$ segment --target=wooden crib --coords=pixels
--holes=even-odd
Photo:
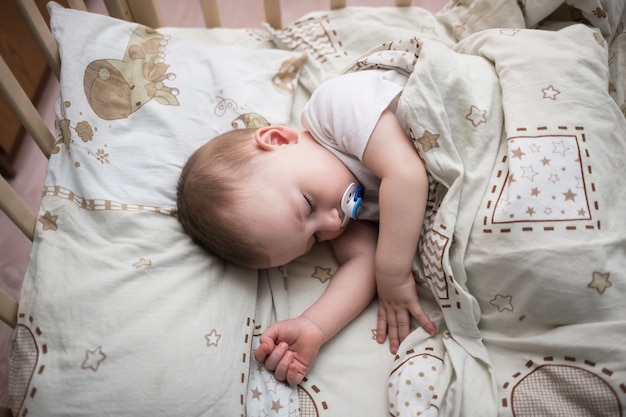
[[[167,28],[157,0],[105,0],[110,17],[89,12],[82,0],[68,0],[72,10],[50,5],[52,32],[32,0],[19,0],[20,7],[61,85],[54,131],[50,131],[3,60],[0,65],[1,93],[49,161],[40,210],[33,213],[4,178],[0,178],[0,208],[34,244],[20,302],[0,289],[0,319],[14,330],[8,399],[2,415],[129,415],[146,414],[320,416],[358,415],[503,416],[557,415],[566,408],[571,415],[623,416],[626,406],[626,244],[626,224],[620,211],[626,197],[620,191],[626,161],[626,45],[624,5],[610,0],[540,3],[476,0],[451,1],[444,9],[427,10],[408,0],[396,0],[387,7],[354,6],[331,0],[328,7],[285,23],[280,0],[263,0],[265,26],[245,28],[222,28],[218,0],[200,0],[206,28]],[[421,297],[440,330],[434,338],[416,327],[395,355],[375,342],[376,300],[323,349],[312,371],[297,388],[280,383],[251,356],[260,334],[273,321],[298,315],[324,291],[337,265],[328,244],[317,245],[309,254],[283,267],[257,271],[230,266],[200,249],[181,231],[175,216],[175,182],[186,157],[206,140],[228,129],[251,126],[252,119],[298,127],[300,110],[318,83],[343,72],[370,67],[396,69],[410,78],[399,105],[405,109],[409,134],[430,172],[431,194],[414,270]],[[127,110],[106,102],[113,92],[129,99]],[[290,66],[289,76],[277,81],[277,70]]]

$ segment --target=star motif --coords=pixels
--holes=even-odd
[[[513,297],[509,295],[507,296],[503,296],[499,294],[497,294],[494,299],[490,300],[489,303],[494,306],[497,307],[499,312],[503,312],[505,310],[513,311],[512,298]]]
[[[560,93],[560,91],[555,89],[551,84],[547,87],[542,89],[541,90],[543,94],[543,98],[546,99],[556,100],[556,98]]]
[[[57,223],[58,215],[53,215],[48,211],[46,211],[46,212],[43,216],[39,218],[39,222],[41,222],[43,227],[43,231],[52,230],[54,231],[57,230]]]
[[[504,199],[503,199],[499,201],[498,205],[501,211],[503,212],[507,210],[507,209],[511,204],[508,200]]]
[[[558,174],[553,173],[552,175],[551,173],[548,180],[554,184],[555,184],[560,181]]]
[[[269,374],[264,380],[266,387],[266,389],[268,393],[272,393],[278,396],[278,392],[279,382],[274,378],[273,374]]]
[[[526,178],[530,180],[532,182],[534,182],[534,177],[539,174],[533,169],[532,165],[530,165],[526,167],[521,167],[522,171],[523,171],[522,178]]]
[[[531,189],[531,195],[534,196],[539,196],[540,192],[541,192],[538,187],[536,187]]]
[[[609,281],[610,273],[603,273],[594,271],[592,275],[592,281],[588,285],[589,288],[592,288],[598,291],[602,295],[607,288],[612,286],[612,283]]]
[[[415,140],[422,146],[424,152],[427,152],[434,148],[439,148],[438,140],[440,135],[432,133],[427,130],[426,129],[422,137]]]
[[[147,267],[152,265],[152,261],[148,259],[148,260],[144,258],[139,258],[141,259],[132,265],[134,268],[138,269],[142,267]]]
[[[577,176],[575,178],[577,185],[576,183],[576,188],[584,188],[584,183],[582,178]]]
[[[575,197],[577,196],[577,193],[573,193],[570,188],[566,193],[562,193],[565,197],[565,201],[569,200],[574,201],[575,201]]]
[[[280,409],[284,408],[280,403],[280,399],[277,401],[273,401],[272,399],[272,405],[271,409],[277,413],[281,410]]]
[[[549,165],[551,161],[551,160],[544,156],[544,157],[541,161],[543,165],[544,166]]]
[[[586,210],[583,208],[582,208],[578,210],[578,215],[582,217],[585,217],[586,215]]]
[[[527,207],[526,213],[530,216],[531,216],[535,214],[535,211],[533,207]]]
[[[86,353],[85,359],[81,365],[81,369],[90,369],[94,372],[97,372],[100,365],[107,357],[102,350],[101,346],[99,346],[93,350],[87,350]]]
[[[260,399],[262,392],[258,390],[259,389],[255,387],[252,391],[251,389],[252,394],[252,398],[255,399]]]
[[[514,36],[521,30],[517,29],[501,29],[499,30],[500,34],[508,36]]]
[[[553,142],[554,147],[553,152],[553,153],[557,153],[563,155],[561,156],[565,156],[566,151],[567,151],[571,148],[568,148],[565,144],[563,140],[559,141],[561,142]]]
[[[521,146],[516,149],[511,151],[512,155],[512,158],[519,158],[521,161],[522,157],[522,156],[527,155],[521,150]]]
[[[331,268],[324,268],[320,266],[315,266],[315,272],[311,276],[318,279],[323,283],[332,278]]]
[[[466,119],[470,121],[473,125],[475,127],[479,126],[481,123],[485,123],[487,122],[486,115],[487,111],[486,110],[482,110],[477,107],[473,105],[470,107],[470,111],[465,117]]]
[[[212,329],[210,333],[205,335],[205,339],[207,340],[207,346],[213,346],[217,347],[220,339],[221,335],[217,333],[216,329]]]

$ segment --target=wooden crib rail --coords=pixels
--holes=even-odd
[[[47,126],[2,57],[0,57],[0,93],[9,105],[22,124],[31,135],[45,156],[49,158],[54,141],[54,135]],[[39,45],[54,74],[59,78],[60,70],[60,61],[58,47],[44,19],[39,12],[34,0],[21,0],[16,2]],[[32,241],[36,224],[36,215],[5,179],[0,176],[0,208],[19,229]],[[4,291],[0,289],[0,320],[14,328],[17,321],[18,302]],[[86,10],[83,0],[69,0],[68,4],[74,8]]]
[[[3,58],[0,57],[0,92],[19,119],[22,124],[34,138],[39,147],[46,156],[49,158],[54,141],[54,137],[32,103],[7,65]]]
[[[22,13],[31,31],[35,37],[50,67],[58,79],[60,72],[60,60],[58,52],[58,47],[49,29],[40,13],[34,0],[26,0],[16,2]]]
[[[158,0],[104,0],[107,8],[111,16],[140,23],[155,28],[163,26],[164,22],[159,9]],[[199,0],[202,9],[206,27],[212,28],[221,26],[221,20],[217,0]],[[265,21],[273,27],[277,29],[282,28],[282,17],[280,0],[263,0],[265,16]],[[330,9],[338,9],[346,7],[346,0],[329,0]],[[411,6],[413,0],[395,0],[394,2],[396,7],[406,7]]]
[[[164,22],[159,7],[158,0],[104,0],[107,8],[111,16],[118,18],[143,24],[155,28],[163,26]],[[221,27],[221,22],[217,0],[198,0],[202,9],[206,27],[210,28]],[[264,0],[265,19],[270,25],[276,28],[282,27],[281,19],[280,0]]]
[[[54,135],[48,128],[46,124],[2,57],[0,57],[0,93],[9,105],[22,124],[31,135],[45,156],[49,158],[54,141]],[[60,71],[60,61],[58,47],[45,21],[38,10],[34,0],[22,0],[17,3],[28,25],[35,36],[51,68],[58,78]],[[31,241],[33,239],[36,220],[36,216],[4,178],[0,178],[0,208]],[[69,0],[74,7],[86,9],[83,0]]]

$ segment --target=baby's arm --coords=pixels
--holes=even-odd
[[[277,322],[268,328],[261,336],[260,345],[255,351],[257,361],[264,362],[267,369],[275,371],[276,379],[287,380],[290,385],[294,386],[300,383],[312,365],[322,344],[329,340],[364,309],[372,299],[375,293],[374,260],[377,236],[376,225],[365,221],[354,221],[349,223],[345,232],[331,242],[339,267],[321,297],[297,318]]]
[[[375,261],[376,278],[379,300],[379,319],[377,329],[377,340],[381,343],[385,340],[387,329],[389,333],[391,352],[396,353],[399,344],[410,332],[410,315],[416,318],[422,327],[430,334],[436,333],[436,328],[420,306],[412,273],[412,262],[415,255],[424,218],[428,191],[428,182],[426,170],[420,157],[401,126],[396,115],[387,109],[381,116],[371,136],[363,157],[364,164],[381,179],[379,194],[379,233]]]

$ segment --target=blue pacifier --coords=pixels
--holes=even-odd
[[[357,186],[355,183],[351,183],[345,191],[341,201],[341,207],[343,211],[344,215],[342,226],[343,228],[351,218],[356,220],[358,217],[362,202],[364,191],[364,187],[361,185]]]

